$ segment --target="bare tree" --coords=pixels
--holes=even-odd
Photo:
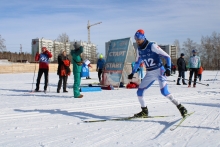
[[[202,63],[207,67],[205,68],[212,69],[218,69],[220,66],[220,33],[213,32],[212,35],[213,36],[205,36],[207,37],[202,36],[201,43],[201,45],[204,51],[203,56],[203,57],[206,62]]]
[[[1,52],[6,51],[6,47],[4,43],[5,41],[6,40],[2,38],[0,34],[0,51],[3,51]]]
[[[198,51],[198,45],[195,41],[194,43],[193,40],[192,40],[188,38],[187,37],[187,41],[183,42],[183,46],[182,50],[185,55],[186,59],[190,59],[189,58],[193,49],[197,49]]]
[[[56,40],[63,43],[70,42],[69,36],[65,33],[61,33],[63,34],[60,34]]]
[[[181,51],[180,50],[180,44],[178,39],[175,39],[174,43],[173,43],[177,48],[177,52],[176,50],[177,55],[179,55]]]

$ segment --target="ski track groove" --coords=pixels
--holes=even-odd
[[[132,98],[135,96],[130,97],[132,96],[126,96],[126,98],[118,99],[108,100],[108,102],[117,102],[124,101],[124,99]],[[87,104],[97,104],[97,102],[95,101],[87,101]],[[106,103],[106,100],[99,100],[99,102],[100,104],[105,103]],[[50,106],[59,106],[60,104],[61,103],[57,104],[57,103],[55,104],[50,104]],[[193,94],[197,94],[199,93],[194,91],[188,94],[189,95]],[[160,95],[156,94],[158,95],[150,95],[154,97],[154,98],[160,96],[158,97],[162,96]],[[175,96],[176,95],[182,94],[183,93],[171,93]],[[84,102],[77,102],[77,104],[84,104]],[[210,91],[216,92],[218,90],[214,90],[210,89]],[[144,98],[148,98],[150,96],[148,95],[146,96],[145,94]],[[28,107],[38,106],[40,105],[30,105],[32,106],[30,106]],[[211,94],[208,92],[204,92],[204,94]],[[33,103],[37,102],[37,98],[36,101],[32,101],[32,103]],[[206,90],[199,90],[199,92],[204,91]],[[47,102],[51,102],[51,100],[45,99],[49,101]],[[41,105],[42,106],[48,106],[48,104],[46,105]],[[22,108],[27,108],[25,107],[19,107]],[[210,93],[215,95],[216,93],[214,94],[214,93]],[[17,104],[15,103],[11,102],[13,103],[11,104]],[[62,98],[65,99],[67,98]],[[72,101],[67,101],[70,102]],[[76,103],[71,103],[74,104]],[[185,96],[187,96],[186,94]],[[151,96],[150,98],[152,98]]]
[[[187,139],[188,138],[184,139],[187,140],[185,144],[183,145],[185,146],[189,146],[187,145],[191,142],[190,141],[199,130],[199,128],[197,128],[196,131],[192,132],[191,133],[190,137]],[[210,113],[211,115],[214,110],[213,110],[211,111],[207,114],[205,118],[204,118],[200,121],[199,125],[196,126],[201,126],[202,123],[209,117],[210,117]],[[199,119],[194,119],[197,120]],[[195,124],[195,121],[194,122]],[[192,131],[192,130],[191,129],[191,131]]]
[[[103,138],[102,139],[100,138],[94,143],[92,145],[88,143],[82,145],[85,146],[90,146],[94,147],[99,146],[103,146],[110,141],[113,143],[115,143],[111,141],[114,140],[120,136],[123,136],[121,135],[128,133],[126,132],[130,132],[134,127],[136,131],[137,130],[138,133],[141,130],[143,130],[143,126],[146,126],[146,123],[141,123],[143,124],[139,125],[132,123],[132,126],[126,126],[126,128],[123,128],[123,131],[115,132],[111,132],[111,134],[106,133],[106,135],[101,137]],[[150,126],[154,126],[152,125],[154,124],[150,125]],[[118,130],[120,130],[119,127]]]
[[[95,104],[99,106],[90,106],[88,107],[84,106],[79,108],[63,109],[64,110],[70,112],[85,111],[90,111],[102,109],[111,109],[123,107],[136,106],[140,105],[138,101],[134,102],[133,101],[133,100],[130,102],[129,103],[127,99],[123,100],[119,103],[113,105],[109,105],[108,101],[106,101],[107,106],[105,105],[101,105],[100,107],[100,103],[97,103]],[[0,120],[11,119],[17,119],[21,118],[30,117],[43,116],[50,115],[50,113],[31,112],[30,112],[25,112],[25,114],[10,114],[0,115]],[[148,104],[161,103],[168,102],[169,100],[165,98],[160,98],[162,99],[156,100],[148,101]],[[186,98],[186,96],[182,96],[182,98],[179,97],[178,100],[182,100],[181,103],[184,100],[192,99],[194,98],[198,98],[198,96],[199,94],[197,95],[194,95]],[[199,98],[202,99],[207,99],[207,96],[205,95],[201,95]],[[212,95],[212,98],[219,97],[219,95]],[[37,109],[33,110],[30,111],[37,111]],[[22,110],[25,111],[27,110]],[[126,103],[123,103],[124,102]]]

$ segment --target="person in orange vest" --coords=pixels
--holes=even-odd
[[[69,92],[66,89],[67,82],[68,76],[69,76],[71,71],[70,69],[70,65],[71,63],[67,55],[66,56],[66,51],[64,50],[63,49],[61,53],[58,57],[58,66],[57,75],[59,75],[59,79],[57,89],[57,93],[60,93],[60,90],[63,82],[63,92]]]
[[[200,82],[202,78],[202,75],[203,69],[201,65],[198,71],[198,74],[197,75],[199,79]]]

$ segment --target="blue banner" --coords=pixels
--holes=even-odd
[[[115,86],[119,85],[121,79],[123,68],[124,70],[124,65],[126,58],[128,50],[129,42],[130,42],[130,38],[123,38],[125,39],[111,40],[106,56],[107,54],[106,60],[104,74],[103,78],[104,85],[111,85]]]
[[[124,38],[126,39],[113,40],[111,41],[107,55],[106,63],[105,66],[105,70],[120,70],[122,71],[124,67],[124,63],[126,58],[129,42],[130,38]]]

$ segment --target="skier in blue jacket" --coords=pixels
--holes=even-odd
[[[143,60],[146,66],[147,72],[140,85],[137,91],[137,94],[139,102],[140,102],[142,111],[136,114],[134,114],[134,117],[147,117],[148,115],[148,109],[145,102],[143,98],[144,91],[150,87],[154,82],[154,81],[158,79],[160,88],[161,94],[170,99],[173,104],[175,104],[179,110],[183,118],[187,115],[187,111],[184,106],[180,104],[168,90],[168,86],[166,80],[166,76],[170,76],[171,72],[171,59],[169,55],[165,52],[157,45],[152,42],[150,42],[146,39],[144,34],[144,30],[138,30],[135,34],[135,39],[138,46],[137,51],[136,50],[137,54],[135,65],[130,75],[128,75],[128,79],[132,79],[134,74]],[[166,61],[167,65],[167,69],[165,70],[161,60],[160,56],[164,58]]]

